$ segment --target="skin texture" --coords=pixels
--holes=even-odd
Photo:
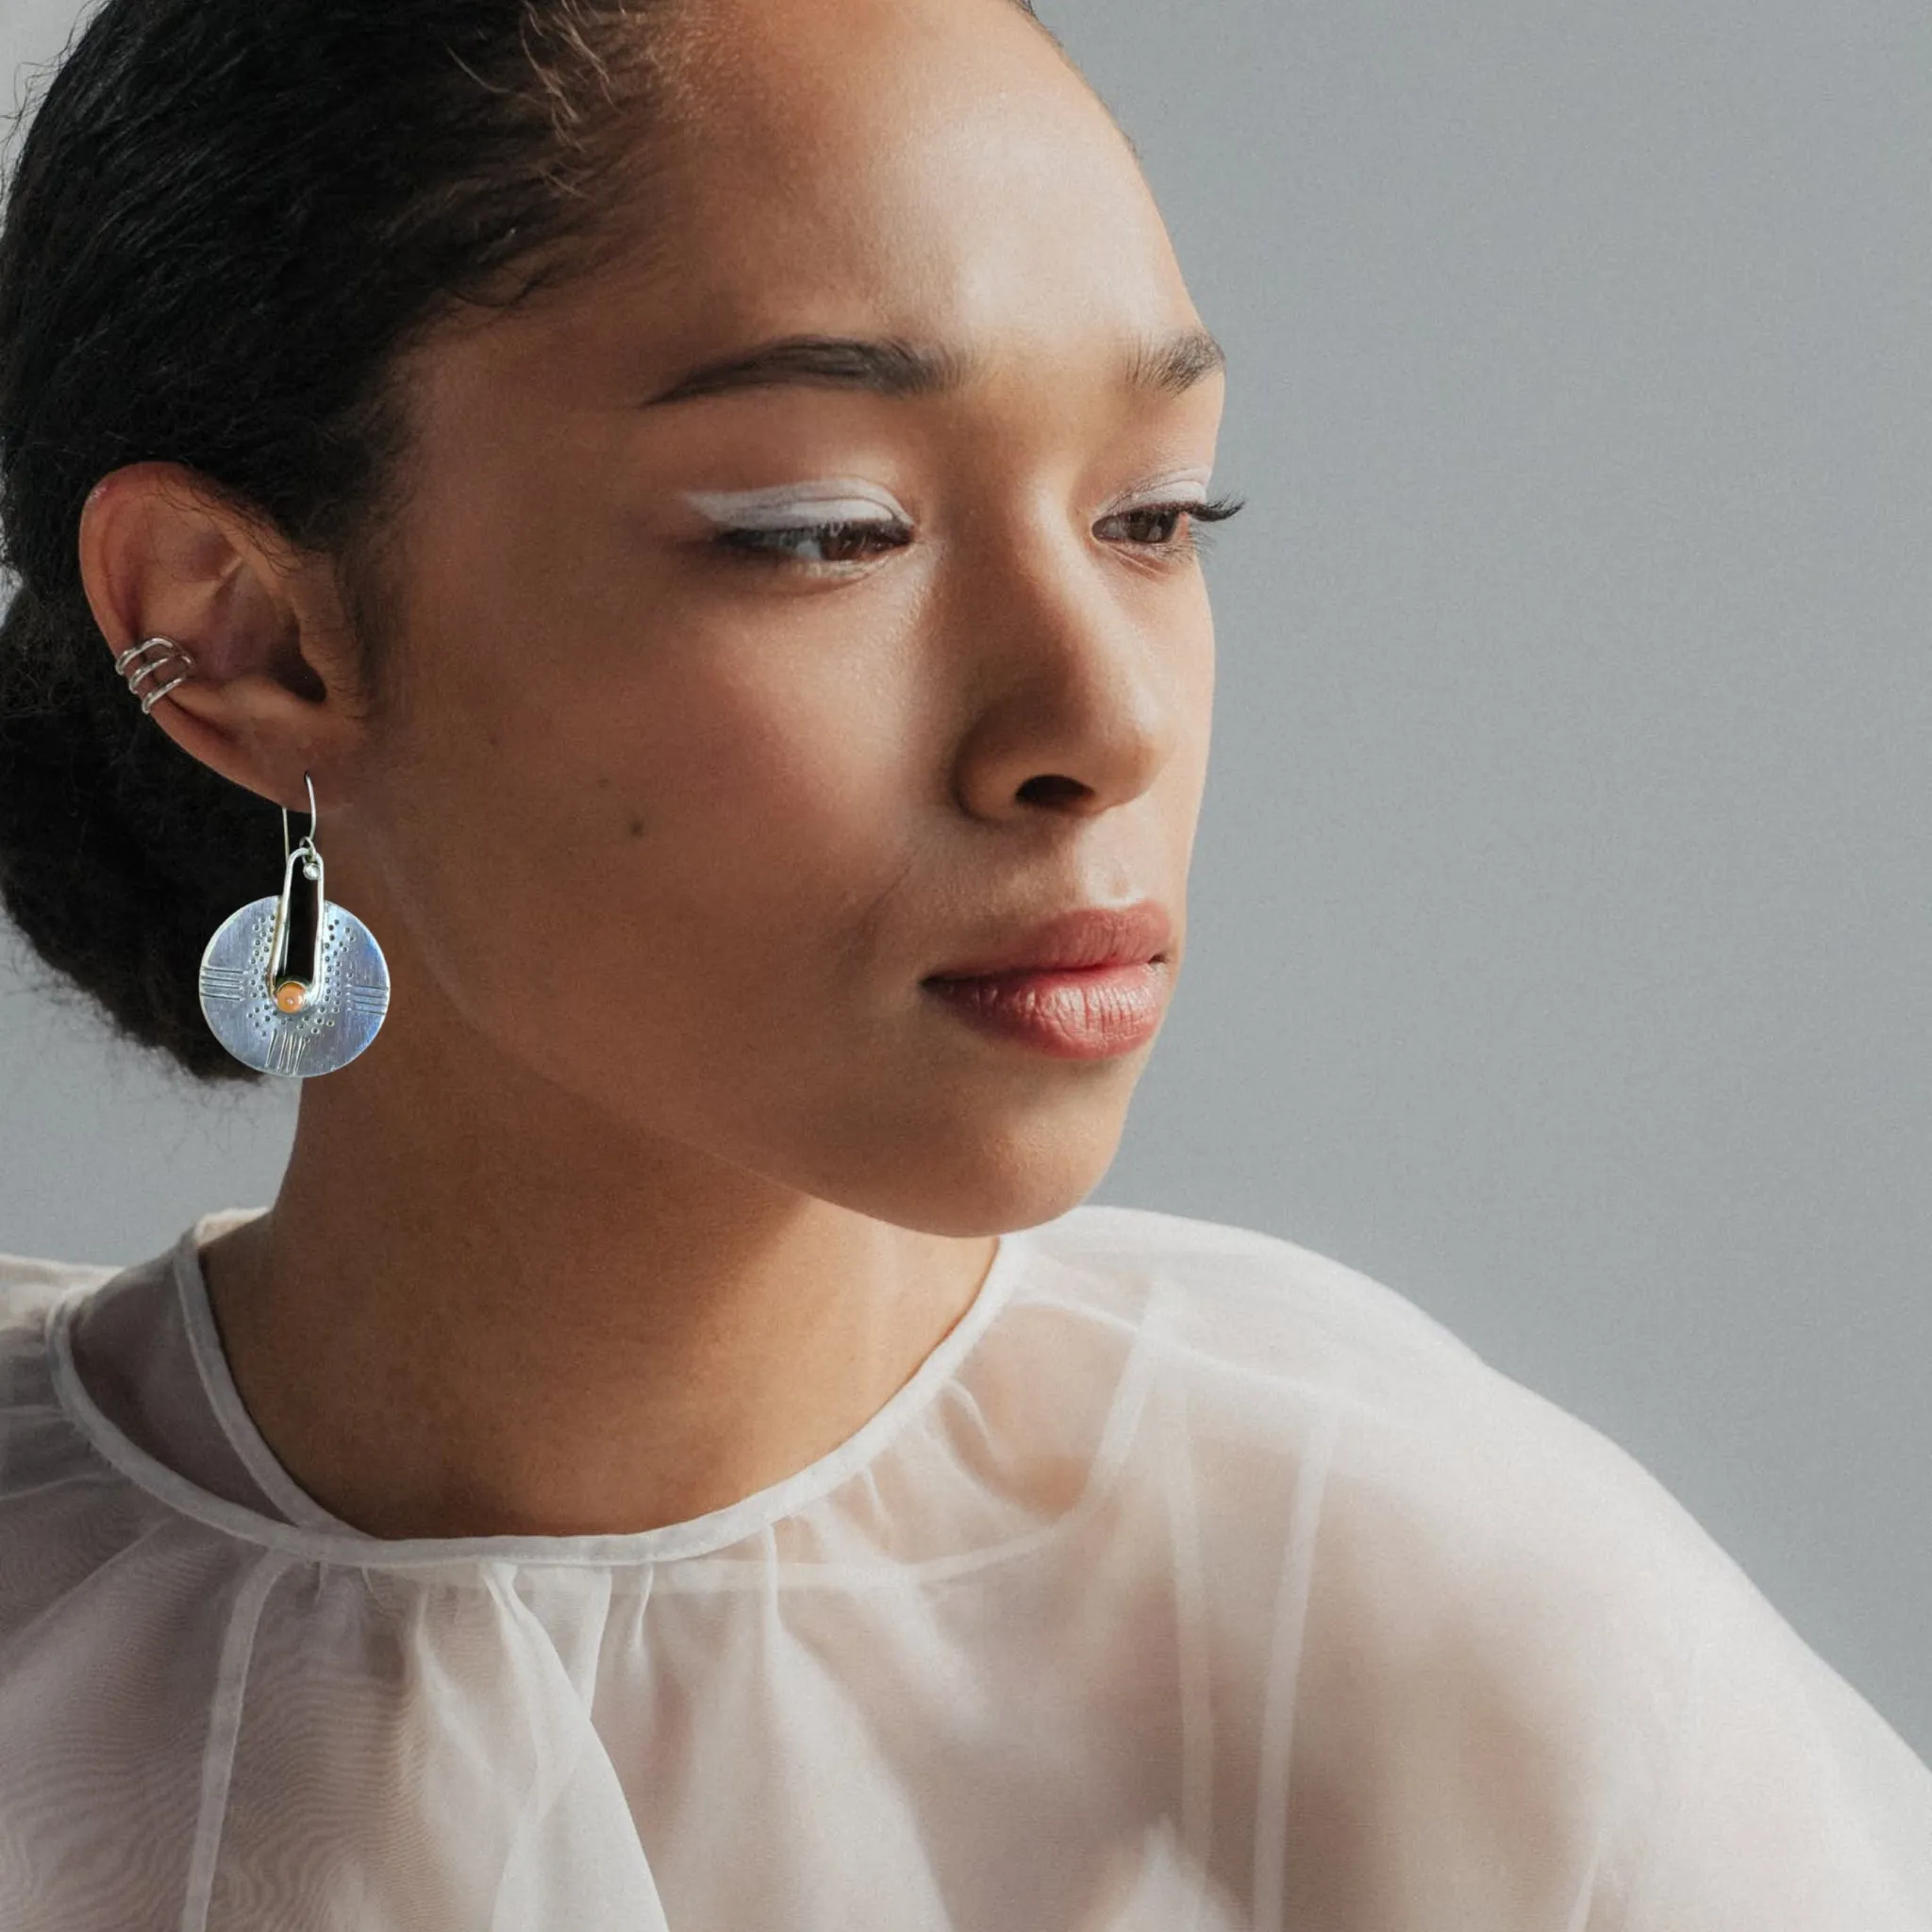
[[[1200,325],[1160,218],[1120,131],[1048,40],[1012,8],[951,0],[693,0],[675,60],[676,111],[650,135],[657,173],[637,201],[635,254],[536,307],[442,331],[408,367],[418,433],[391,614],[397,703],[366,718],[328,560],[291,554],[161,463],[104,478],[81,529],[86,585],[109,649],[158,633],[190,644],[204,668],[153,716],[193,757],[296,813],[313,774],[330,895],[368,923],[388,954],[394,993],[383,1033],[356,1063],[305,1084],[291,1160],[271,1212],[204,1251],[234,1378],[264,1438],[301,1485],[350,1524],[385,1537],[623,1533],[719,1508],[825,1454],[881,1407],[974,1299],[1000,1234],[1074,1207],[1106,1173],[1149,1047],[1098,1062],[1058,1059],[974,1032],[920,989],[920,978],[1075,904],[1163,901],[1183,952],[1186,881],[1208,757],[1214,640],[1205,582],[1181,531],[1108,518],[1212,463],[1225,380],[1215,371],[1182,393],[1130,393],[1121,373],[1135,340]],[[974,350],[985,371],[958,395],[916,399],[793,385],[641,407],[696,361],[799,332],[902,337]],[[829,569],[732,557],[683,492],[758,490],[856,478],[905,509],[912,541]]]

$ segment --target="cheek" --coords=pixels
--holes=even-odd
[[[810,907],[827,920],[901,851],[924,787],[913,768],[921,737],[908,695],[864,673],[852,660],[774,665],[724,649],[665,666],[628,694],[621,716],[608,709],[585,728],[595,734],[605,817],[623,846],[617,861],[644,891],[672,890],[706,921],[728,928],[757,923],[761,904],[796,921]]]
[[[578,681],[474,681],[439,698],[439,727],[415,757],[424,834],[408,858],[422,931],[442,955],[432,970],[471,1024],[541,1059],[666,1069],[679,1054],[748,1051],[754,1035],[782,1035],[794,1059],[837,1031],[836,1007],[863,991],[863,967],[893,941],[887,927],[928,787],[918,772],[916,699],[882,675],[826,656],[778,674],[766,654],[691,643],[606,679],[594,703]],[[449,811],[479,830],[467,854],[453,850]]]

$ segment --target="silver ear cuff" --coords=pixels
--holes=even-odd
[[[150,715],[156,703],[178,686],[199,675],[190,652],[172,641],[158,635],[122,653],[115,660],[115,670],[126,680],[129,690],[141,698],[143,714]],[[176,669],[182,667],[170,680],[143,692],[142,687],[145,681]]]

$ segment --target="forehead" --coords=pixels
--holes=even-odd
[[[591,357],[615,356],[640,384],[738,343],[796,334],[880,335],[956,344],[990,374],[1007,360],[1121,361],[1130,343],[1166,339],[1196,319],[1162,221],[1124,137],[1041,29],[1002,0],[686,0],[659,59],[659,91],[635,207],[636,250],[563,325],[583,329]]]

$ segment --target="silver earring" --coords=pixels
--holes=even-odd
[[[140,699],[144,716],[152,713],[155,704],[178,686],[199,675],[193,659],[185,648],[163,637],[154,637],[118,655],[114,667]],[[142,682],[176,670],[182,666],[172,679],[142,692]]]
[[[390,980],[386,960],[375,938],[357,917],[325,898],[323,858],[315,843],[317,814],[312,781],[305,772],[309,800],[309,828],[291,848],[287,809],[283,809],[285,868],[280,895],[259,898],[230,915],[208,941],[199,970],[200,1001],[210,1028],[229,1054],[258,1072],[301,1079],[336,1071],[356,1058],[374,1040],[389,1009]]]

